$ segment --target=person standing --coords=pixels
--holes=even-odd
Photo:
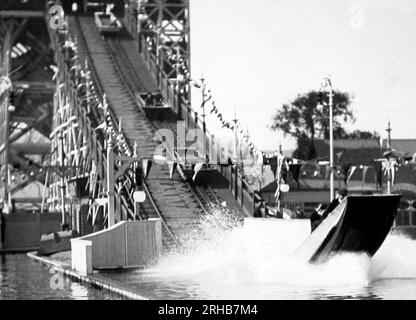
[[[325,210],[322,215],[322,219],[325,219],[328,215],[331,212],[340,204],[342,200],[346,198],[348,194],[348,190],[346,189],[340,189],[340,190],[336,192],[336,196],[335,198],[329,205]]]

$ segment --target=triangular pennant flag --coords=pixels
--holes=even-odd
[[[277,160],[276,162],[272,161],[274,162],[270,162],[271,170],[274,176],[274,178],[276,178],[277,172]]]
[[[325,169],[325,180],[326,180],[328,179],[330,174],[332,170],[332,169],[328,164]]]
[[[362,182],[363,186],[365,182],[365,179],[367,172],[369,168],[369,166],[365,166],[363,167],[362,176]]]
[[[101,129],[105,130],[107,127],[107,125],[105,121],[104,121],[94,129],[96,130],[94,131]]]
[[[344,154],[344,150],[341,151],[336,153],[338,160],[338,162],[340,162],[343,154]]]
[[[142,166],[145,177],[146,178],[147,178],[150,172],[150,170],[152,166],[152,160],[148,159],[142,159]]]
[[[340,173],[343,178],[343,180],[346,186],[347,184],[347,180],[349,171],[351,167],[351,164],[345,164],[341,166],[341,168]]]
[[[393,162],[391,169],[391,184],[394,185],[395,175],[395,170],[397,169],[395,165],[395,162]]]
[[[172,161],[168,161],[168,163],[170,178],[172,179],[174,173],[176,169],[177,163],[178,162]]]
[[[92,208],[92,225],[94,225],[97,217],[97,213],[99,208],[95,206],[93,207]]]
[[[289,170],[292,174],[292,178],[293,178],[295,182],[299,183],[299,179],[301,164],[292,164],[291,166],[290,164]]]
[[[194,167],[194,174],[192,178],[192,179],[194,182],[198,173],[202,168],[204,164],[205,163],[196,163]]]
[[[383,174],[382,165],[379,161],[378,163],[377,161],[375,169],[376,171],[376,180],[377,186],[378,188],[382,188],[382,178]]]
[[[346,181],[347,184],[348,182],[351,178],[357,168],[356,166],[351,166],[349,170],[348,175]]]

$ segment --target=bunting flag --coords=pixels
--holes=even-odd
[[[369,166],[363,166],[362,173],[362,182],[363,186],[365,182],[365,179],[367,172],[369,168]]]
[[[349,171],[351,167],[351,164],[345,164],[341,166],[341,170],[340,171],[342,172],[340,172],[343,177],[343,182],[344,180],[345,185],[347,185],[347,180]]]
[[[378,188],[382,188],[382,178],[383,172],[382,167],[382,163],[378,162],[376,162],[375,169],[376,180],[376,184]]]
[[[344,150],[340,150],[342,151],[336,153],[338,159],[338,163],[342,162],[341,161],[341,159],[344,153]]]
[[[96,131],[97,130],[101,130],[99,129],[105,130],[107,127],[106,121],[103,121],[102,123],[97,126],[94,130]]]
[[[194,174],[192,178],[193,181],[195,181],[196,177],[199,172],[203,167],[204,163],[196,163],[194,167]]]
[[[11,89],[12,85],[12,83],[9,77],[7,76],[1,76],[0,79],[0,96],[5,92],[10,89]]]
[[[325,180],[327,180],[329,178],[330,174],[333,169],[328,165],[327,165],[325,169]]]
[[[289,167],[289,171],[291,172],[292,176],[292,177],[297,184],[299,184],[299,179],[301,164],[291,164]]]
[[[145,177],[147,179],[148,176],[150,172],[150,170],[152,166],[152,160],[148,159],[142,159],[142,166]]]
[[[275,194],[275,198],[280,199],[280,193],[281,195],[280,189],[281,183],[286,181],[286,174],[289,167],[285,156],[280,152],[279,151],[276,159],[277,164],[276,175],[277,173],[277,169],[280,174],[277,182],[277,186]]]
[[[206,83],[200,84],[193,80],[191,80],[193,86],[202,90],[203,94],[203,99],[201,107],[204,107],[209,101],[211,105],[210,114],[215,113],[217,117],[221,123],[222,127],[220,128],[226,128],[231,130],[240,129],[240,134],[243,134],[241,123],[236,119],[232,121],[232,123],[225,120],[221,112],[219,112],[218,108],[211,92]],[[245,141],[249,146],[252,151],[256,151],[254,145],[249,139],[245,139]]]
[[[356,166],[351,166],[348,171],[347,177],[346,180],[346,185],[348,182],[351,178],[357,168]]]
[[[277,171],[277,158],[276,161],[273,161],[273,160],[269,162],[271,169],[272,172],[274,176],[274,179],[276,179]]]
[[[176,169],[177,163],[178,162],[172,161],[167,161],[168,163],[170,178],[172,179],[174,173]]]

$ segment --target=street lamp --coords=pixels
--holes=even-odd
[[[328,90],[329,94],[329,123],[330,145],[330,164],[329,162],[330,168],[330,199],[331,203],[334,197],[334,161],[333,138],[333,90],[331,80],[329,76],[328,76],[323,79],[323,80],[321,84],[321,89]]]

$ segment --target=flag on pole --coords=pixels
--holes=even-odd
[[[194,176],[193,174],[192,180],[195,181],[197,175],[202,168],[204,163],[196,163],[194,169]]]
[[[145,177],[146,178],[147,178],[150,172],[150,171],[152,164],[152,160],[148,159],[142,159],[142,166]]]
[[[172,161],[168,161],[168,163],[170,178],[172,179],[174,173],[176,169],[177,163],[178,162]]]

